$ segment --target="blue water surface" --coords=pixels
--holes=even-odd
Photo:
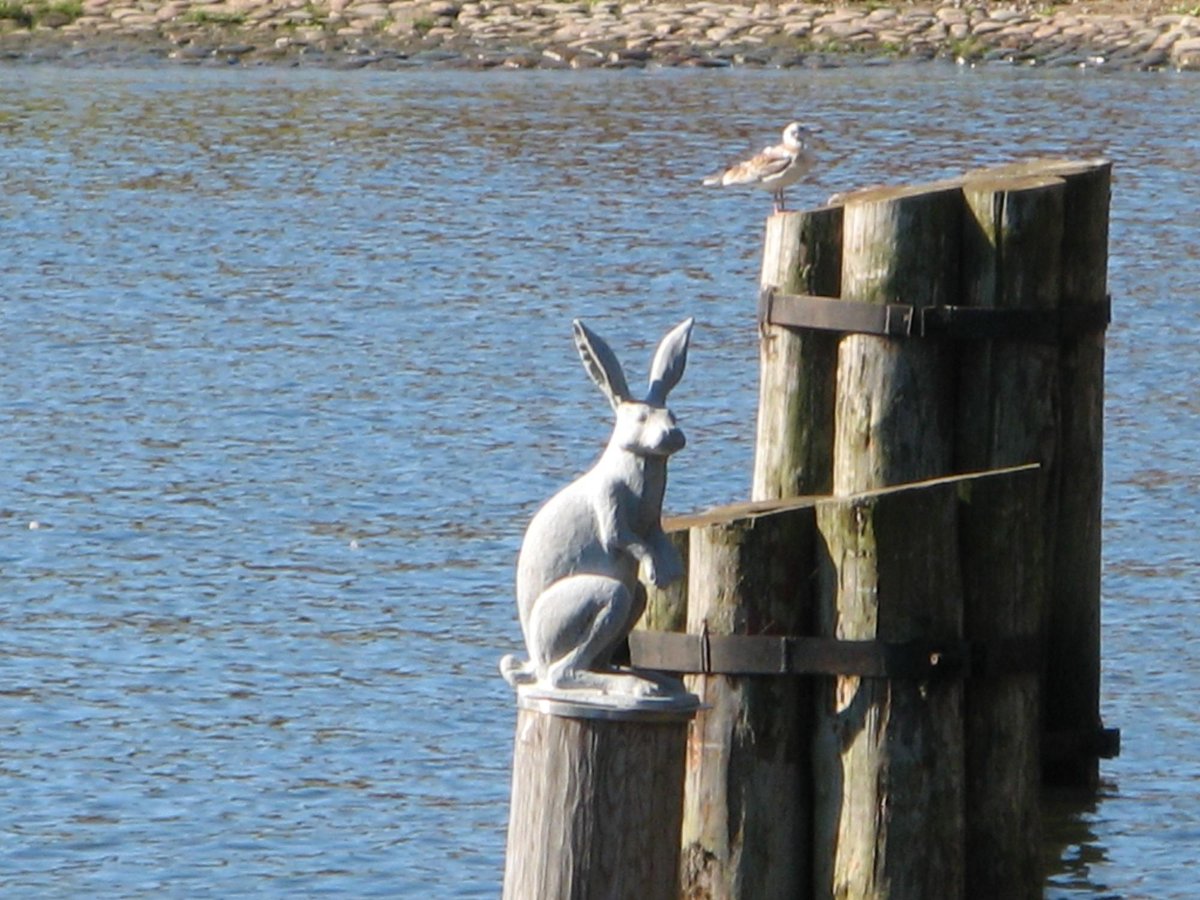
[[[698,179],[736,153],[763,145],[792,117],[820,124],[826,145],[816,176],[790,199],[813,206],[837,189],[938,178],[1028,155],[1108,156],[1115,161],[1110,273],[1115,310],[1107,351],[1103,715],[1124,734],[1122,757],[1104,763],[1100,798],[1052,814],[1047,896],[1192,897],[1200,839],[1198,680],[1200,373],[1195,210],[1200,203],[1200,116],[1193,79],[1177,75],[903,66],[790,72],[498,72],[0,68],[0,730],[0,893],[7,897],[497,896],[503,869],[514,704],[495,662],[521,643],[511,596],[512,566],[525,522],[543,499],[589,464],[608,435],[608,407],[578,366],[569,320],[585,317],[642,381],[657,336],[688,314],[698,318],[689,369],[672,402],[690,443],[674,462],[666,506],[680,512],[748,497],[757,392],[755,296],[766,195],[700,190]]]

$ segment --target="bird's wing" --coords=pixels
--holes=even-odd
[[[721,181],[725,185],[755,183],[784,172],[794,160],[794,156],[782,147],[768,147],[752,158],[730,167],[723,175]]]

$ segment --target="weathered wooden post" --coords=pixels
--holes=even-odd
[[[1055,534],[1044,707],[1050,742],[1058,730],[1084,736],[1074,748],[1068,738],[1066,750],[1046,767],[1049,782],[1093,787],[1099,782],[1099,757],[1115,755],[1116,732],[1104,732],[1100,711],[1103,440],[1104,376],[1105,343],[1103,325],[1065,339],[1059,361],[1063,406],[1061,451],[1064,461]],[[1065,180],[1064,215],[1069,226],[1064,232],[1062,307],[1087,317],[1087,310],[1105,306],[1107,298],[1107,261],[1111,164],[1105,159],[1074,164],[1058,163],[1049,171]]]
[[[963,275],[961,304],[970,310],[1044,314],[1041,328],[1033,317],[1007,335],[994,330],[995,339],[982,338],[970,342],[959,356],[958,396],[955,423],[955,467],[968,471],[1037,462],[1042,468],[1039,504],[1043,521],[1054,522],[1057,498],[1051,480],[1060,462],[1058,428],[1060,397],[1058,370],[1058,331],[1052,324],[1059,305],[1064,182],[1054,177],[1030,176],[1021,178],[969,178],[964,182]]]
[[[842,206],[829,206],[809,211],[776,213],[767,220],[760,287],[760,384],[752,500],[765,500],[827,493],[831,490],[834,402],[834,379],[839,335],[829,332],[795,329],[770,321],[775,292],[837,298],[841,280]]]
[[[967,881],[972,898],[1040,898],[1040,759],[1042,646],[1050,576],[1044,535],[1056,519],[1057,497],[1052,483],[1059,464],[1058,329],[1052,326],[1059,305],[1064,183],[1051,175],[1016,178],[969,178],[964,182],[963,305],[972,310],[999,310],[1001,315],[1034,313],[1022,326],[995,339],[971,341],[961,355],[956,424],[956,466],[961,470],[981,470],[1034,462],[1041,467],[1006,480],[973,482],[961,508],[966,636],[978,646],[998,648],[988,658],[992,671],[979,671],[966,684],[966,827]]]
[[[1098,758],[1116,754],[1120,732],[1103,729],[1099,706],[1100,665],[1101,512],[1103,477],[1104,328],[1108,321],[1107,260],[1111,163],[1105,160],[1036,160],[969,172],[968,179],[1054,177],[1064,181],[1059,291],[1061,330],[1058,358],[1059,412],[1056,467],[1052,475],[1054,513],[1046,537],[1051,582],[1043,697],[1045,778],[1048,783],[1094,787],[1098,780]]]
[[[679,835],[686,726],[698,704],[678,680],[615,664],[614,657],[645,608],[646,594],[638,572],[657,587],[666,587],[683,574],[680,555],[662,528],[661,513],[668,457],[684,446],[684,436],[664,402],[684,372],[692,324],[690,318],[665,335],[654,355],[646,397],[634,399],[615,354],[602,339],[577,320],[574,338],[586,371],[609,400],[617,419],[608,447],[589,471],[556,494],[536,513],[525,534],[517,566],[517,606],[529,659],[506,656],[499,665],[504,678],[517,689],[519,707],[504,893],[505,900],[673,900],[678,894]]]
[[[832,490],[838,497],[948,474],[952,457],[952,355],[941,343],[921,340],[916,307],[940,307],[954,302],[957,289],[962,196],[958,183],[861,191],[844,197],[841,302],[879,315],[875,333],[848,333],[838,343]],[[957,680],[877,679],[838,675],[818,700],[816,831],[816,895],[873,898],[962,897],[964,892],[962,686]],[[961,581],[955,554],[956,527],[954,489],[947,487],[826,501],[817,510],[825,547],[820,612],[821,634],[846,640],[961,640],[962,632]]]
[[[672,583],[661,587],[647,586],[647,606],[642,618],[637,624],[637,629],[661,632],[682,632],[686,630],[688,601],[688,577],[683,577]],[[689,528],[685,521],[664,518],[663,525],[667,538],[679,553],[684,571],[688,570],[690,555]]]
[[[811,688],[806,680],[781,671],[781,658],[757,652],[754,644],[731,644],[725,637],[811,635],[815,517],[811,501],[779,511],[722,517],[692,526],[688,631],[706,649],[700,667],[715,671],[688,676],[686,684],[704,703],[690,732],[683,826],[682,897],[724,900],[806,896],[810,888],[811,765],[809,756]]]
[[[908,312],[884,319],[888,335],[853,333],[842,337],[838,353],[833,492],[842,494],[946,475],[951,471],[952,423],[951,357],[946,347],[935,341],[900,340],[920,331]],[[887,313],[893,304],[927,307],[945,306],[956,300],[962,196],[958,182],[861,191],[846,196],[843,230],[842,300],[875,306]]]
[[[1040,707],[1046,577],[1042,521],[1039,514],[1044,478],[1036,467],[964,482],[959,489],[959,551],[963,583],[964,635],[971,650],[971,671],[964,683],[964,836],[966,896],[974,900],[1031,900],[1042,897],[1040,778]]]
[[[592,705],[522,699],[517,723],[504,892],[505,900],[675,900],[679,897],[679,846],[687,723],[693,711],[598,710]]]
[[[691,556],[687,589],[651,590],[648,629],[630,638],[635,663],[685,673],[709,706],[691,728],[684,807],[684,897],[768,896],[886,898],[1040,896],[1038,795],[1043,691],[1054,688],[1073,705],[1071,716],[1047,706],[1046,728],[1065,722],[1066,733],[1047,735],[1060,779],[1084,784],[1094,779],[1101,731],[1098,712],[1099,465],[1108,166],[1104,161],[998,167],[952,182],[856,192],[827,208],[768,219],[759,308],[762,368],[753,502],[679,524],[669,543]],[[831,492],[818,500],[786,500],[801,492]],[[1089,459],[1077,474],[1073,453]]]
[[[964,777],[961,682],[954,676],[952,659],[935,645],[958,646],[962,637],[961,580],[956,552],[956,483],[951,478],[943,482],[821,500],[816,513],[823,546],[818,628],[822,635],[847,641],[910,645],[907,659],[869,677],[859,674],[838,675],[819,695],[814,747],[815,783],[815,896],[875,900],[921,900],[932,897],[954,900],[965,896],[963,821]],[[922,671],[919,646],[929,644]],[[939,678],[939,666],[949,671]]]

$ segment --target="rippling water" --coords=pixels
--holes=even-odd
[[[700,192],[695,181],[731,153],[760,145],[796,115],[821,123],[830,147],[818,181],[793,199],[811,205],[837,189],[942,176],[1027,154],[1110,155],[1115,161],[1111,278],[1117,317],[1109,334],[1104,718],[1124,731],[1123,757],[1103,764],[1104,789],[1094,805],[1058,808],[1051,817],[1049,896],[1192,897],[1200,850],[1200,783],[1196,782],[1200,475],[1196,211],[1200,195],[1200,115],[1190,77],[926,67],[803,72],[475,73],[0,68],[0,234],[0,746],[0,892],[7,896],[496,896],[502,873],[513,709],[495,660],[520,642],[509,590],[519,536],[535,505],[589,463],[608,434],[607,409],[574,358],[568,320],[581,315],[610,340],[640,381],[657,335],[689,313],[699,318],[688,375],[672,400],[691,441],[674,465],[667,503],[676,512],[748,496],[757,376],[754,295],[766,196]]]

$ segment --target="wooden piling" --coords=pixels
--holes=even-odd
[[[683,827],[682,897],[697,900],[748,900],[805,897],[810,889],[811,764],[809,755],[811,683],[808,679],[777,675],[700,674],[687,677],[687,686],[705,704],[690,727]],[[811,635],[815,514],[811,502],[769,514],[733,516],[692,528],[688,630],[692,635]]]
[[[815,896],[864,900],[953,900],[964,897],[962,685],[951,676],[922,682],[911,678],[872,678],[849,675],[828,679],[817,703],[814,748]],[[961,584],[956,553],[956,483],[950,479],[935,483],[820,501],[817,511],[822,573],[818,604],[820,634],[844,640],[916,641],[935,640],[959,641],[962,635]]]
[[[959,355],[954,465],[961,472],[1038,462],[1043,483],[1038,501],[1044,521],[1053,522],[1056,515],[1056,494],[1051,480],[1061,464],[1059,442],[1060,397],[1057,341],[1033,336],[1026,340],[982,340],[970,342]],[[1055,177],[1030,176],[1022,178],[966,179],[963,190],[966,205],[962,245],[962,305],[979,309],[1056,311],[1059,307],[1065,182]]]
[[[832,487],[837,495],[944,475],[951,471],[952,374],[949,350],[937,342],[905,340],[866,334],[845,334],[838,350]],[[958,182],[867,190],[844,197],[841,299],[871,304],[905,303],[923,306],[944,306],[956,300],[962,195]]]
[[[1010,647],[998,655],[995,671],[982,671],[965,683],[967,885],[973,899],[1041,897],[1039,792],[1040,788],[1041,675],[1050,572],[1045,537],[1057,517],[1056,478],[1060,468],[1058,346],[1054,339],[972,341],[960,354],[955,449],[958,470],[990,469],[1033,462],[1040,467],[1006,479],[972,482],[960,508],[966,637],[981,646]],[[1053,311],[1060,307],[1064,182],[1054,176],[1032,175],[1018,178],[966,178],[961,303],[972,308]]]
[[[1050,783],[1095,787],[1099,782],[1098,747],[1101,743],[1100,686],[1101,615],[1104,371],[1105,348],[1103,331],[1098,330],[1065,341],[1059,358],[1063,403],[1061,450],[1064,461],[1053,550],[1053,569],[1044,706],[1050,740],[1056,729],[1092,737],[1079,752],[1048,763],[1045,776]],[[1111,165],[1106,159],[1077,164],[1058,164],[1050,170],[1065,181],[1064,216],[1071,225],[1064,232],[1062,305],[1067,308],[1103,302],[1107,295],[1107,258]]]
[[[832,483],[832,441],[834,406],[834,382],[831,376],[836,364],[838,335],[826,332],[803,331],[760,321],[760,384],[752,499],[763,500],[828,493]],[[777,213],[767,220],[760,288],[829,297],[839,296],[841,275],[842,206],[831,206],[807,211]]]
[[[1042,697],[1045,726],[1044,779],[1051,784],[1092,787],[1098,783],[1100,755],[1116,752],[1105,744],[1116,736],[1104,731],[1099,708],[1100,664],[1101,511],[1103,482],[1103,424],[1104,330],[1099,328],[1066,337],[1060,344],[1058,377],[1060,400],[1057,455],[1060,463],[1053,477],[1056,509],[1051,529],[1046,536],[1051,575],[1045,678]],[[1106,159],[1036,160],[969,172],[968,180],[985,178],[1056,177],[1064,181],[1059,306],[1068,311],[1103,303],[1107,295],[1107,253],[1112,164]]]
[[[959,489],[959,554],[963,582],[964,634],[973,650],[971,676],[964,681],[963,719],[965,764],[964,836],[966,895],[973,900],[1034,900],[1042,896],[1040,780],[1040,704],[1044,638],[1046,563],[1040,507],[1044,478],[1038,468],[1027,468],[964,482]]]
[[[514,754],[512,792],[503,896],[506,900],[677,900],[685,741],[689,712],[658,722],[630,712],[625,718],[581,718],[556,714],[535,708],[519,709]]]
[[[682,632],[687,628],[688,580],[686,576],[665,587],[647,586],[647,600],[646,609],[636,627],[646,630],[669,632]],[[663,527],[669,539],[680,554],[685,573],[688,569],[690,551],[689,528],[685,522],[664,517]]]
[[[654,629],[681,630],[703,637],[703,673],[688,682],[712,706],[691,729],[684,823],[684,897],[1035,897],[1040,895],[1038,768],[1047,744],[1073,750],[1045,771],[1052,781],[1094,785],[1099,752],[1099,554],[1103,339],[1095,314],[1104,309],[1109,171],[1107,161],[1042,162],[973,172],[958,182],[857,192],[837,206],[768,219],[761,284],[768,291],[760,314],[762,374],[752,502],[712,514],[674,536],[691,553],[689,586],[652,594],[646,620]],[[804,670],[804,659],[789,660],[786,675],[762,676],[709,668],[709,638],[767,633],[879,642],[892,649],[908,641],[958,642],[970,671],[918,678],[858,668]],[[811,507],[815,561],[779,516],[787,496],[832,491]],[[794,583],[792,607],[779,606],[778,572],[817,565],[816,621]],[[774,863],[808,829],[810,847],[795,854],[809,878]],[[886,306],[887,316],[859,316],[854,304]],[[812,795],[798,775],[792,764],[811,765]],[[811,748],[797,743],[793,727],[812,729]],[[1088,310],[1083,330],[1070,312],[1076,305]],[[979,308],[1013,315],[974,316]],[[951,472],[994,470],[968,478]]]

